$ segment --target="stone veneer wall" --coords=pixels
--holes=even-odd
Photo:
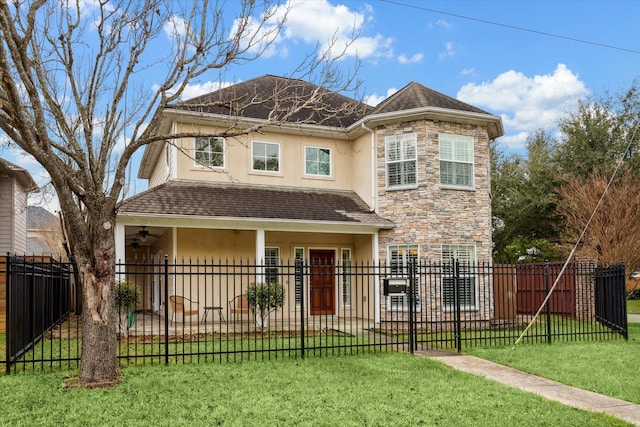
[[[491,220],[489,140],[486,128],[475,125],[426,120],[387,125],[376,130],[377,166],[377,214],[396,223],[396,228],[379,232],[379,255],[381,264],[387,262],[387,245],[398,245],[413,244],[418,245],[420,259],[438,263],[441,258],[441,245],[446,244],[475,245],[477,261],[482,262],[491,262]],[[447,189],[440,186],[439,146],[438,133],[456,134],[474,137],[474,190]],[[417,189],[386,190],[385,136],[414,132],[417,136]],[[478,289],[479,306],[477,311],[463,313],[464,317],[488,319],[493,311],[492,284],[479,280]],[[429,286],[434,290],[427,297],[424,284],[421,291],[421,297],[428,310],[441,311],[440,287]],[[382,320],[385,320],[386,297],[381,295]]]

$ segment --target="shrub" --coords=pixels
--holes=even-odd
[[[285,293],[282,285],[275,283],[259,283],[255,284],[251,284],[248,289],[247,294],[247,300],[252,309],[259,305],[264,310],[271,310],[280,308],[283,306]]]
[[[636,289],[629,291],[627,294],[627,299],[632,300],[640,300],[640,289]]]
[[[115,302],[117,307],[121,309],[133,310],[140,302],[141,298],[141,293],[137,286],[131,283],[127,282],[117,282],[115,289]]]

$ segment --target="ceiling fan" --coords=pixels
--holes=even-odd
[[[152,234],[147,228],[147,226],[140,226],[140,229],[136,233],[128,235],[126,239],[130,242],[129,244],[131,247],[136,248],[143,246],[147,246],[149,236],[156,238],[161,236],[158,234]]]

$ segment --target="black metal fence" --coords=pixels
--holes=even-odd
[[[393,351],[411,351],[436,348],[461,351],[464,347],[511,345],[527,330],[521,341],[528,343],[627,337],[626,316],[615,315],[624,305],[624,268],[611,269],[604,273],[593,264],[570,264],[540,316],[535,315],[561,269],[555,264],[503,265],[418,262],[414,264],[381,266],[362,263],[326,263],[320,260],[260,264],[245,262],[170,261],[165,258],[148,261],[121,263],[117,265],[118,280],[135,286],[141,294],[134,308],[120,310],[118,353],[121,365],[217,362]],[[81,345],[79,317],[69,312],[65,319],[39,335],[41,339],[19,358],[5,359],[8,369],[26,369],[52,367],[72,368],[78,365]]]
[[[16,257],[8,256],[6,264],[6,329],[5,352],[7,370],[30,351],[36,349],[36,344],[43,341],[46,333],[64,320],[69,313],[71,305],[71,271],[70,266],[47,257]]]

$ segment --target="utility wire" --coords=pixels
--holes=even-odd
[[[392,0],[379,0],[379,1],[403,7],[411,8],[428,12],[449,16],[472,21],[506,28],[545,36],[562,39],[585,44],[616,50],[637,54],[640,54],[640,51],[638,50],[611,45],[573,37],[547,32],[532,29],[483,19],[466,16],[415,5]]]
[[[568,265],[572,259],[578,247],[604,199],[604,198],[612,184],[614,179],[622,165],[627,154],[629,152],[634,141],[640,125],[640,120],[635,126],[625,150],[621,155],[611,176],[603,192],[590,217],[583,229],[571,252],[568,257],[553,284],[539,308],[525,329],[520,335],[513,345],[512,350],[514,350],[540,314],[542,310],[548,302],[552,294],[559,282]]]

